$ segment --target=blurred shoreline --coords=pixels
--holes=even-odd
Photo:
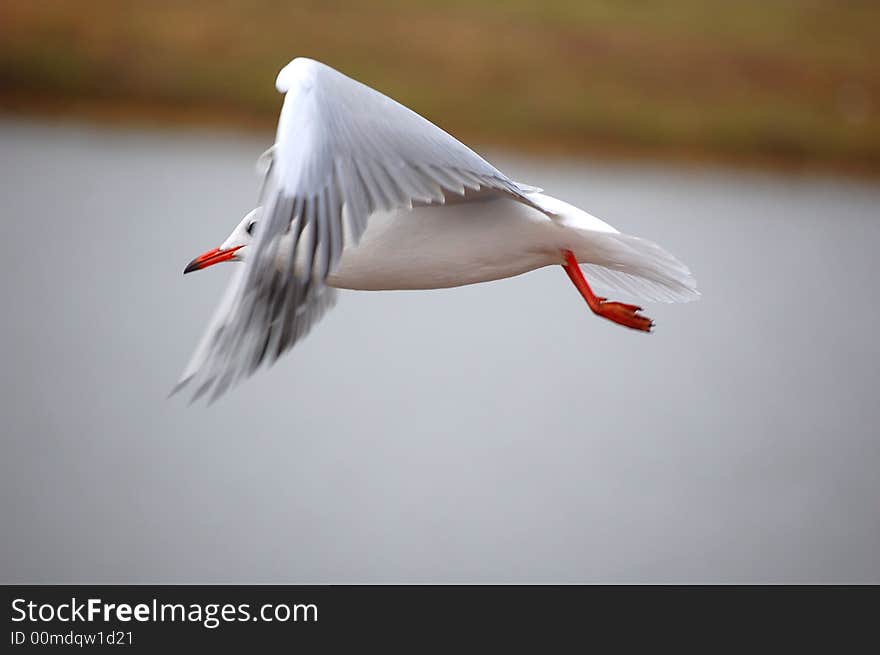
[[[605,162],[615,164],[631,164],[682,169],[703,168],[746,172],[753,171],[795,176],[814,175],[848,178],[873,182],[880,180],[880,164],[831,160],[804,159],[756,153],[733,155],[692,147],[677,146],[659,149],[622,143],[593,143],[575,146],[570,143],[554,141],[537,136],[531,139],[488,139],[478,131],[469,134],[459,130],[446,130],[481,154],[488,150],[507,152],[512,156],[542,159]],[[26,121],[36,124],[78,124],[129,130],[179,130],[187,132],[225,132],[249,137],[263,135],[269,140],[274,137],[277,117],[260,116],[249,112],[228,109],[178,108],[140,103],[115,102],[111,104],[85,99],[73,100],[60,109],[49,98],[0,95],[0,120]]]
[[[811,2],[679,0],[661,3],[596,0],[493,1],[377,0],[371,3],[261,0],[208,3],[197,0],[46,2],[8,0],[0,5],[0,112],[139,125],[180,124],[261,131],[273,130],[281,100],[273,85],[275,72],[295,55],[316,58],[402,102],[466,142],[536,154],[704,163],[791,170],[818,170],[877,177],[880,172],[880,40],[876,39],[880,2],[817,0]]]

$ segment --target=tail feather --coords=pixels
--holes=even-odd
[[[622,291],[642,300],[660,302],[689,302],[699,298],[696,281],[688,268],[676,258],[656,244],[641,238],[619,233],[600,233],[592,232],[584,237],[589,240],[589,246],[574,251],[593,280],[610,289]]]
[[[645,239],[621,233],[607,223],[568,203],[542,193],[529,193],[530,200],[543,209],[552,220],[566,229],[565,249],[570,249],[589,274],[591,280],[608,289],[627,293],[640,300],[663,302],[688,302],[699,298],[695,279],[685,265],[661,247]]]

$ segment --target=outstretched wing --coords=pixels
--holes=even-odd
[[[541,210],[526,196],[526,191],[452,136],[397,102],[319,62],[298,57],[280,71],[276,83],[278,90],[286,93],[262,193],[263,213],[241,275],[237,278],[177,388],[195,381],[198,394],[211,391],[213,398],[267,361],[272,362],[295,343],[332,303],[324,280],[336,265],[344,247],[359,240],[372,213],[427,203],[443,203],[450,192],[464,196],[467,190],[501,193]]]

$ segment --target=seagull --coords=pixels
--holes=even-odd
[[[535,187],[514,181],[445,131],[396,101],[316,60],[297,57],[279,71],[275,86],[284,96],[275,143],[258,161],[263,177],[258,207],[245,216],[221,245],[191,260],[183,273],[201,270],[221,262],[240,262],[203,336],[172,393],[189,386],[194,400],[208,393],[212,402],[237,382],[278,359],[309,331],[336,302],[336,289],[368,290],[439,289],[503,279],[550,265],[560,265],[594,314],[635,331],[650,332],[654,324],[637,305],[615,302],[594,293],[588,280],[646,301],[685,302],[700,297],[689,268],[656,244],[621,232],[605,222]]]

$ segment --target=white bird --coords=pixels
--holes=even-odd
[[[174,391],[193,382],[196,398],[211,390],[213,399],[265,362],[272,363],[306,333],[335,302],[334,288],[373,290],[446,288],[506,278],[549,265],[561,265],[594,314],[635,330],[650,331],[654,323],[634,305],[609,301],[593,293],[580,268],[583,263],[590,279],[648,301],[688,301],[699,297],[694,279],[686,266],[656,244],[620,232],[600,219],[527,185],[513,181],[459,141],[405,106],[317,61],[297,57],[280,71],[275,86],[285,95],[274,146],[261,158],[265,165],[260,207],[248,213],[221,245],[191,261],[184,273],[225,261],[245,262],[233,277],[220,304]]]

